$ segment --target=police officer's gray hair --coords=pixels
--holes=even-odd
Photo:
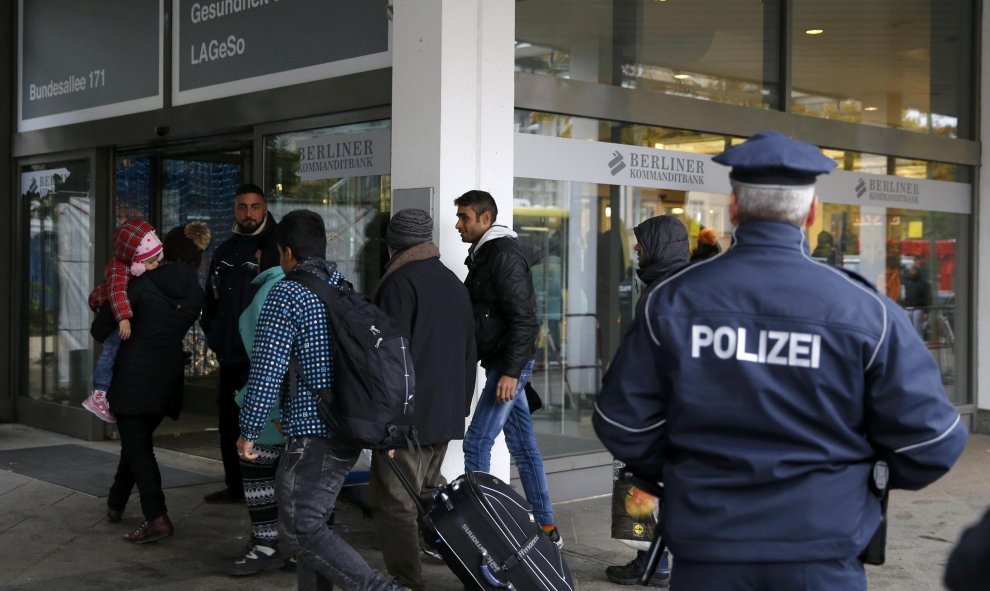
[[[766,186],[730,181],[737,200],[737,215],[739,223],[754,219],[769,219],[787,222],[802,227],[807,218],[815,193],[815,186]]]

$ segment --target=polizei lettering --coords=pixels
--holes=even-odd
[[[691,351],[693,359],[701,357],[702,352],[709,349],[719,358],[725,360],[734,359],[738,361],[765,364],[818,369],[820,364],[821,340],[820,334],[770,330],[761,330],[751,335],[746,328],[738,327],[720,326],[715,328],[705,325],[691,325]]]
[[[231,34],[224,40],[213,40],[201,43],[197,51],[196,45],[190,46],[191,65],[202,63],[216,61],[243,54],[245,52],[246,44],[244,39]]]

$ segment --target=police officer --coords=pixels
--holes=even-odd
[[[675,591],[866,589],[864,569],[858,557],[880,525],[880,501],[868,485],[877,460],[888,463],[890,488],[920,489],[944,475],[961,454],[968,436],[957,411],[946,399],[937,367],[903,310],[860,277],[810,258],[803,228],[815,220],[814,178],[836,166],[816,148],[774,132],[763,132],[713,158],[732,168],[730,217],[736,227],[733,244],[723,255],[689,267],[666,279],[649,295],[644,316],[627,335],[605,377],[593,420],[596,433],[614,456],[645,477],[662,480],[667,488],[660,530],[677,559],[671,582]]]

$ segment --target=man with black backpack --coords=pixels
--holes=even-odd
[[[325,260],[326,232],[322,218],[313,211],[295,210],[285,215],[277,230],[277,240],[281,266],[290,277],[274,285],[265,301],[258,320],[247,392],[240,416],[241,435],[237,443],[239,457],[249,461],[258,457],[253,448],[277,398],[282,397],[282,429],[288,440],[277,472],[276,493],[279,500],[279,523],[285,539],[297,556],[299,589],[329,590],[331,581],[341,588],[372,591],[404,589],[369,566],[355,550],[326,525],[346,476],[359,457],[360,446],[334,439],[320,412],[316,392],[330,391],[334,384],[334,367],[330,355],[336,342],[324,301],[302,282],[290,279],[293,271],[307,273],[331,285],[343,294],[350,288],[334,263]],[[284,380],[291,364],[298,368],[291,380]],[[289,396],[290,381],[294,387],[295,395]]]

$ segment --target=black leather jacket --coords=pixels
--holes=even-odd
[[[518,377],[526,364],[535,354],[535,343],[539,327],[536,314],[536,301],[530,269],[517,240],[510,237],[500,237],[483,243],[473,256],[469,255],[466,261],[469,272],[465,280],[476,315],[476,336],[479,340],[479,357],[484,367],[498,366],[504,376]],[[499,335],[493,347],[484,346],[480,339],[485,331],[483,326],[478,326],[478,315],[489,312],[500,326]]]

